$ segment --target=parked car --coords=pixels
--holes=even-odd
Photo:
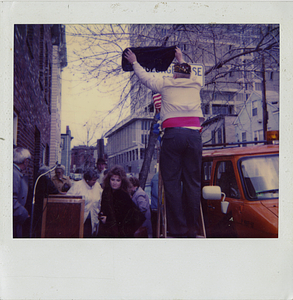
[[[75,180],[73,181],[78,181],[82,179],[83,178],[83,174],[81,173],[71,173],[70,178],[71,176],[71,179]]]
[[[202,173],[202,183],[203,191],[202,204],[206,234],[207,237],[271,238],[278,238],[279,180],[279,145],[256,145],[244,147],[243,146],[223,149],[203,150]]]

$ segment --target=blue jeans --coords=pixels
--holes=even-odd
[[[177,127],[166,129],[163,137],[160,158],[160,163],[161,173],[163,181],[165,194],[166,204],[168,235],[176,237],[196,237],[198,229],[198,222],[200,215],[201,183],[201,173],[202,145],[200,132],[197,130]]]

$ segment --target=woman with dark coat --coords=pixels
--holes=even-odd
[[[145,219],[144,215],[139,210],[133,202],[130,196],[130,188],[131,186],[126,176],[126,174],[123,168],[119,166],[115,166],[108,172],[104,179],[104,189],[102,194],[100,218],[99,237],[118,238],[133,238],[136,230],[141,226]]]

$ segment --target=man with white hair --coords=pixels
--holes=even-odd
[[[29,218],[29,214],[25,206],[27,200],[28,192],[28,178],[22,172],[28,167],[31,157],[30,151],[24,148],[18,147],[13,150],[13,238],[22,238],[22,227],[25,221]]]

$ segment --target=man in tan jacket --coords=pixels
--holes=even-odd
[[[72,184],[70,179],[69,177],[64,175],[65,169],[66,168],[62,165],[58,165],[56,169],[55,170],[55,174],[52,178],[53,183],[61,194],[66,194],[67,190],[68,191]]]

